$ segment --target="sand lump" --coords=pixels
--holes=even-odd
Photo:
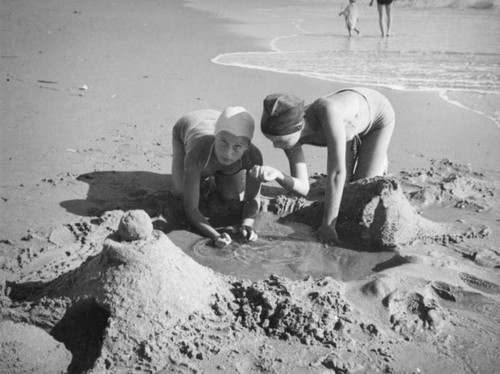
[[[141,210],[133,210],[125,213],[121,219],[119,224],[118,231],[119,235],[122,240],[129,241],[141,240],[149,238],[152,234],[153,230],[153,225],[150,217],[145,211]]]
[[[426,219],[419,214],[405,195],[400,183],[396,177],[376,177],[351,183],[345,188],[337,225],[338,232],[341,238],[349,240],[358,240],[375,249],[386,249],[411,244],[419,240],[424,241],[446,242],[451,240],[455,242],[472,237],[483,237],[488,235],[488,231],[485,227],[475,228],[466,228],[455,225],[438,223]],[[299,198],[282,195],[276,197],[267,203],[267,208],[275,213],[288,219],[309,224],[316,228],[320,225],[323,212],[323,202],[321,197],[324,191],[324,176],[316,176],[313,191],[319,198],[318,200]]]

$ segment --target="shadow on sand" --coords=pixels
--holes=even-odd
[[[60,205],[68,211],[74,214],[82,216],[98,216],[107,211],[119,209],[125,211],[133,209],[145,209],[152,217],[157,215],[162,211],[161,200],[165,200],[168,194],[171,183],[171,175],[162,174],[140,171],[96,171],[78,176],[77,180],[88,184],[89,188],[86,199],[80,199],[63,201]]]

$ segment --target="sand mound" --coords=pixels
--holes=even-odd
[[[478,228],[462,227],[450,224],[443,224],[431,221],[420,216],[405,195],[401,185],[395,177],[376,177],[351,183],[345,188],[337,226],[338,231],[341,238],[351,240],[360,240],[375,249],[386,249],[414,243],[419,240],[423,241],[446,242],[450,240],[457,242],[466,237],[483,237],[488,235],[488,231],[483,227]],[[288,219],[309,224],[316,228],[320,225],[323,212],[323,202],[280,195],[270,201],[267,205],[267,209]],[[315,193],[319,194],[324,183],[322,177],[318,177],[315,186]]]
[[[319,343],[335,347],[339,344],[340,332],[344,326],[350,307],[347,302],[340,297],[340,285],[335,281],[328,277],[316,282],[311,278],[303,282],[295,282],[282,278],[272,276],[267,280],[254,283],[239,282],[234,284],[234,292],[238,306],[236,313],[237,321],[244,327],[255,331],[261,329],[266,335],[285,340],[296,338],[303,344],[310,344]]]
[[[437,234],[440,230],[439,225],[431,223],[421,218],[410,205],[395,180],[378,177],[349,184],[345,189],[337,226],[341,237],[351,236],[360,238],[365,242],[378,248],[391,247],[411,241],[426,231],[433,235]],[[304,222],[318,228],[321,222],[324,207],[322,201],[310,202],[303,198],[294,199],[279,195],[270,205],[272,210],[288,219]],[[318,177],[315,186],[317,194],[322,195],[321,185],[324,189],[324,177]]]
[[[28,286],[21,291],[14,286],[10,296],[30,300],[39,303],[43,300],[52,299],[62,299],[69,300],[66,304],[66,319],[77,319],[86,313],[100,314],[104,317],[102,348],[97,361],[97,367],[108,368],[112,365],[129,365],[137,361],[153,361],[158,365],[165,363],[166,357],[162,349],[163,340],[156,332],[169,330],[179,320],[186,320],[194,314],[213,314],[212,306],[216,299],[231,298],[227,284],[210,270],[199,265],[187,256],[162,233],[155,230],[149,238],[130,242],[122,241],[117,232],[104,241],[101,253],[85,262],[78,268],[44,285]],[[73,352],[76,356],[83,355],[82,349],[78,348],[79,352]],[[62,340],[72,338],[62,333]],[[84,360],[83,356],[77,359]],[[138,226],[134,225],[134,231]]]

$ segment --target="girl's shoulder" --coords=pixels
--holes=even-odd
[[[186,150],[186,156],[185,161],[193,166],[196,164],[203,166],[210,157],[213,150],[213,145],[215,137],[212,135],[206,135],[192,140],[189,149]]]

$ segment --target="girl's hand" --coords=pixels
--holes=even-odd
[[[318,233],[319,239],[320,242],[325,244],[332,245],[339,245],[341,244],[336,231],[335,227],[327,226],[321,226]]]
[[[270,182],[275,180],[281,176],[282,176],[282,173],[278,170],[274,168],[269,166],[265,166],[255,165],[250,171],[250,175],[252,176],[261,182]]]
[[[224,233],[215,239],[214,240],[214,245],[218,248],[224,248],[228,246],[232,241],[232,240],[228,233]]]
[[[255,231],[253,227],[245,225],[241,225],[239,229],[239,233],[243,236],[244,239],[251,242],[257,240],[258,238],[258,236]]]

